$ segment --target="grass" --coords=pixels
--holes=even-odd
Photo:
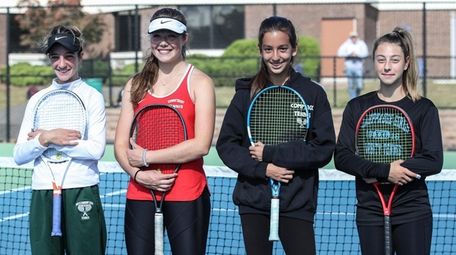
[[[456,80],[452,82],[442,82],[429,80],[427,84],[427,98],[431,99],[438,108],[449,108],[456,109],[456,101],[453,96],[456,92]],[[349,99],[348,98],[348,94],[346,88],[345,81],[337,81],[336,86],[336,91],[334,91],[334,85],[332,81],[325,81],[321,83],[326,92],[330,103],[333,108],[344,108]],[[226,108],[229,104],[235,92],[234,87],[216,87],[216,98],[217,102],[216,104],[218,108]],[[374,79],[366,79],[364,82],[364,88],[361,94],[364,94],[378,89],[378,82]],[[336,101],[334,101],[334,95],[336,95]]]
[[[456,109],[456,100],[454,100],[454,95],[456,91],[456,80],[448,82],[444,82],[436,80],[429,80],[427,84],[427,97],[433,101],[437,106],[439,108],[449,108]],[[329,102],[333,108],[343,108],[348,101],[348,94],[346,88],[345,81],[337,81],[336,86],[336,90],[334,93],[334,83],[331,81],[325,81],[321,83],[327,93]],[[217,108],[224,108],[228,107],[235,92],[234,86],[225,86],[223,87],[216,87],[216,104]],[[10,86],[11,102],[11,106],[26,103],[27,99],[26,97],[27,87]],[[365,86],[362,93],[366,93],[378,89],[378,82],[374,79],[366,79],[364,82]],[[0,84],[0,109],[5,108],[6,106],[6,87],[4,84]],[[115,103],[117,94],[115,92],[113,100]],[[334,101],[334,95],[336,95],[336,101]]]
[[[456,100],[454,100],[454,94],[456,91],[456,80],[448,82],[442,82],[438,80],[428,80],[427,85],[427,92],[426,97],[433,101],[435,105],[439,108],[449,108],[456,109]],[[322,83],[328,96],[328,100],[333,108],[343,108],[349,100],[348,95],[346,88],[345,81],[338,81],[336,84],[336,90],[334,93],[334,86],[333,82],[326,82]],[[362,94],[369,93],[367,92],[378,90],[379,86],[377,79],[364,79],[364,88]],[[419,82],[420,89],[422,92],[422,81]],[[334,102],[334,94],[337,100]]]
[[[28,88],[27,87],[11,86],[10,89],[10,100],[11,106],[26,103],[27,101],[26,93]],[[5,108],[6,106],[6,93],[7,89],[5,84],[0,84],[0,109]]]
[[[227,108],[231,101],[231,100],[235,93],[235,88],[230,86],[231,87],[216,87],[215,93],[216,91],[216,107],[219,108]]]

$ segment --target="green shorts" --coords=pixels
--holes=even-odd
[[[91,187],[68,189],[62,191],[62,237],[51,237],[52,221],[52,190],[33,190],[32,195],[30,213],[30,238],[32,254],[66,254],[82,254],[100,255],[105,253],[107,235],[106,232],[106,227],[98,186],[91,186]]]

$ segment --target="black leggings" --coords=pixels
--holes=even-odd
[[[162,210],[164,217],[164,222],[171,247],[172,254],[177,255],[201,255],[205,254],[206,244],[208,232],[210,211],[210,200],[209,193],[206,188],[201,197],[194,201],[186,202],[164,202]],[[125,235],[127,251],[129,255],[138,255],[153,254],[154,248],[154,217],[155,207],[153,201],[127,200],[125,212]]]
[[[418,221],[392,226],[392,233],[393,255],[395,251],[397,255],[429,255],[430,251],[432,235],[432,216]],[[358,226],[358,229],[360,240],[362,254],[371,255],[384,255],[384,226]]]
[[[285,217],[280,217],[279,222],[279,236],[286,254],[289,255],[312,255],[316,254],[313,223],[297,219]],[[247,255],[268,255],[272,254],[273,242],[268,241],[270,220],[269,215],[251,214],[243,214],[241,217],[241,221],[246,252]]]

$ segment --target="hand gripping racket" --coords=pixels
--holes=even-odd
[[[77,130],[81,135],[81,139],[85,139],[87,123],[87,114],[86,109],[81,99],[73,92],[69,90],[57,89],[59,90],[53,90],[47,93],[40,98],[34,110],[33,130],[50,130],[59,128]],[[61,225],[61,194],[64,181],[72,159],[71,157],[55,149],[50,146],[40,157],[50,171],[52,176],[53,196],[52,231],[50,236],[62,236]],[[55,169],[64,170],[59,186],[55,177]]]
[[[130,133],[130,135],[138,145],[147,150],[158,150],[168,148],[185,141],[187,137],[186,125],[179,111],[170,105],[152,104],[144,107],[136,113]],[[166,192],[161,192],[159,198],[153,189],[151,192],[156,209],[154,218],[155,248],[155,255],[159,255],[163,254],[163,221],[162,206]],[[144,170],[159,170],[163,173],[170,173],[177,172],[181,165],[179,164],[154,164],[144,168]],[[158,204],[157,199],[161,199]]]
[[[396,160],[402,159],[404,160],[413,156],[415,151],[415,135],[413,126],[409,117],[405,111],[399,107],[392,105],[378,105],[369,108],[362,114],[358,121],[356,128],[356,152],[363,158],[378,163],[390,163]],[[379,197],[383,209],[384,221],[385,255],[391,255],[392,250],[391,229],[391,223],[390,218],[392,210],[392,205],[394,197],[398,188],[396,183],[392,189],[390,183],[384,184],[374,180],[373,185]],[[384,194],[387,190],[391,190],[389,197],[387,203]]]
[[[305,140],[310,122],[308,108],[304,100],[298,92],[291,88],[286,86],[270,86],[259,92],[253,99],[248,110],[247,121],[247,129],[249,139],[252,145],[256,142],[260,141],[266,145],[275,145],[297,140]],[[270,183],[272,192],[270,218],[270,231],[269,240],[274,241],[279,240],[278,230],[279,228],[279,200],[280,182],[274,180],[270,177]]]

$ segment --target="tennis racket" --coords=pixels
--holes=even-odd
[[[363,158],[376,163],[389,163],[400,159],[404,160],[413,156],[415,151],[415,132],[411,120],[405,111],[399,107],[392,105],[377,105],[370,108],[363,112],[357,123],[356,130],[356,153]],[[379,197],[383,211],[384,217],[384,228],[385,250],[385,255],[391,255],[392,250],[391,229],[391,222],[390,218],[392,210],[392,203],[399,185],[395,184],[391,189],[391,183],[381,183],[375,180],[372,183]],[[389,192],[389,197],[384,196]]]
[[[136,113],[130,133],[130,135],[138,145],[147,150],[156,150],[168,148],[185,141],[187,137],[186,125],[179,111],[170,105],[152,104],[144,107]],[[162,207],[166,192],[160,192],[161,197],[157,197],[156,191],[151,190],[151,192],[156,210],[154,215],[155,251],[155,255],[159,255],[163,254],[163,218]],[[159,169],[162,173],[172,173],[177,172],[180,168],[181,164],[154,164],[144,168],[144,170],[155,170]],[[160,199],[159,203],[156,201]]]
[[[81,139],[85,139],[87,123],[87,114],[86,109],[81,99],[73,91],[59,89],[50,91],[41,97],[37,103],[34,110],[33,130],[50,130],[59,128],[70,129],[79,131],[81,135]],[[40,157],[48,168],[52,176],[53,196],[52,231],[50,236],[62,236],[61,225],[61,194],[66,174],[72,161],[71,157],[53,148],[49,148],[44,151]],[[55,171],[64,169],[63,175],[59,185],[55,177]]]
[[[259,92],[253,99],[248,109],[247,124],[248,137],[252,145],[256,142],[260,141],[266,145],[275,145],[297,140],[305,140],[309,126],[310,121],[308,107],[304,100],[298,92],[291,88],[286,86],[270,86]],[[271,191],[272,195],[271,201],[270,222],[270,230],[269,241],[275,241],[279,240],[278,230],[279,228],[279,202],[280,182],[274,180],[270,178]]]

